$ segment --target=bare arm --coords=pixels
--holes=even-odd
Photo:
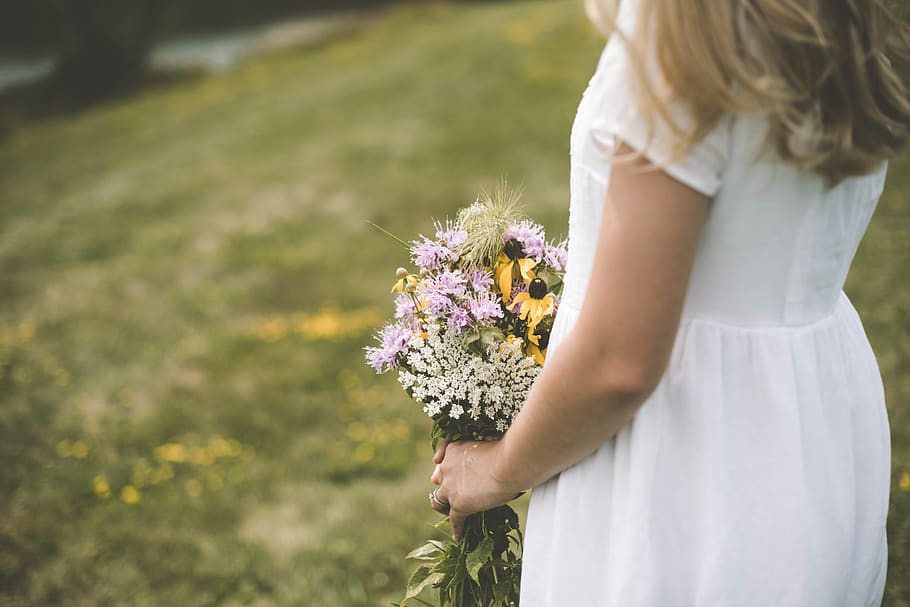
[[[614,167],[604,206],[591,280],[576,324],[542,371],[519,415],[501,441],[456,443],[449,445],[432,481],[441,484],[438,495],[452,505],[450,514],[456,534],[466,515],[506,502],[516,492],[539,484],[593,452],[626,424],[657,385],[670,356],[709,199],[661,171],[657,171],[644,159]],[[627,146],[621,146],[620,155],[631,151]]]
[[[667,365],[677,330],[699,237],[709,202],[708,198],[674,180],[662,171],[642,172],[648,161],[642,160],[633,165],[619,165],[614,168],[604,208],[592,277],[576,324],[536,382],[521,413],[503,439],[493,475],[505,483],[525,488],[538,484],[590,454],[626,424],[657,385]]]

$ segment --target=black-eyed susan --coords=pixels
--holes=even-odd
[[[417,275],[408,272],[407,268],[399,267],[396,271],[396,276],[398,279],[393,286],[390,292],[393,293],[412,292],[418,283],[418,279]]]
[[[525,353],[534,358],[535,362],[542,366],[545,361],[549,338],[549,333],[545,331],[538,333],[534,327],[529,327],[528,332]]]
[[[514,275],[517,271],[526,284],[532,282],[536,276],[533,269],[537,264],[535,260],[523,257],[524,251],[521,243],[516,240],[510,240],[504,244],[503,250],[499,255],[495,271],[496,281],[502,295],[503,301],[507,303],[511,301],[511,296]]]
[[[541,278],[534,278],[530,283],[527,292],[519,293],[515,298],[513,306],[520,304],[519,315],[522,320],[526,320],[530,329],[534,329],[540,322],[543,318],[551,313],[555,310],[555,297],[548,292],[547,284]]]

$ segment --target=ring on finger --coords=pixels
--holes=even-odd
[[[435,505],[441,508],[448,509],[451,505],[447,502],[443,501],[438,497],[437,493],[439,488],[438,487],[431,491],[428,496],[430,501]]]

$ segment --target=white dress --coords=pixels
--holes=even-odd
[[[885,169],[827,190],[819,176],[781,164],[772,154],[760,155],[766,124],[756,117],[729,117],[683,160],[667,165],[667,131],[660,123],[651,138],[629,107],[627,62],[622,45],[611,39],[581,102],[571,136],[571,194],[567,277],[547,356],[559,356],[559,345],[576,320],[591,273],[601,209],[611,170],[602,153],[619,138],[646,154],[678,180],[712,197],[671,359],[660,384],[627,426],[590,456],[533,490],[527,524],[520,607],[864,607],[881,604],[887,561],[886,526],[890,477],[889,429],[880,375],[861,322],[842,290],[847,271],[883,188]]]

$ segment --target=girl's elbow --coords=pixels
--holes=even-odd
[[[598,369],[600,389],[610,401],[626,406],[637,407],[645,401],[656,388],[662,377],[666,366],[664,362],[648,360],[640,360],[632,358],[611,358],[594,367]]]

